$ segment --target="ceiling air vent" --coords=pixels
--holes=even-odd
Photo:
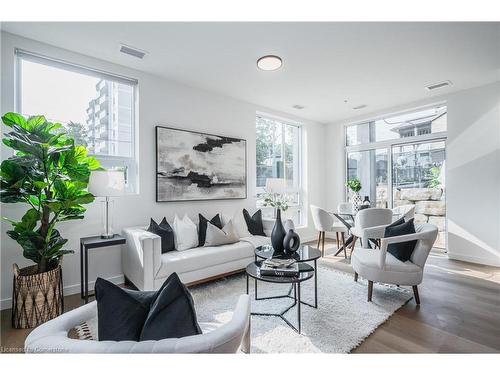
[[[452,85],[452,82],[447,80],[448,81],[444,81],[437,83],[425,86],[425,89],[429,91],[430,91],[446,87]]]
[[[297,105],[293,105],[293,108],[296,109],[301,110],[305,108],[304,106],[296,104]]]
[[[133,56],[137,58],[142,59],[145,55],[147,53],[136,48],[128,46],[122,44],[120,50],[120,52]]]
[[[361,104],[363,105],[359,105],[351,108],[354,110],[357,110],[362,109],[367,107],[367,105],[365,104]]]

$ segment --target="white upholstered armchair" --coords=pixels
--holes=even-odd
[[[94,301],[70,311],[37,327],[30,333],[25,342],[25,351],[31,353],[236,353],[241,346],[242,351],[249,353],[250,349],[250,300],[247,294],[240,296],[230,321],[224,324],[205,323],[199,322],[203,334],[178,338],[173,338],[156,341],[151,340],[138,342],[134,341],[104,341],[72,339],[68,337],[68,331],[77,325],[96,317],[97,313],[97,303]]]
[[[416,303],[420,304],[418,289],[418,285],[422,282],[425,263],[437,237],[438,229],[435,225],[426,223],[424,224],[415,225],[415,229],[416,233],[405,235],[385,238],[381,238],[381,244],[380,249],[376,249],[356,248],[351,258],[351,264],[355,272],[355,281],[357,281],[358,275],[368,280],[368,301],[372,301],[373,282],[377,282],[400,285],[412,286]],[[413,240],[417,240],[414,250],[409,261],[403,262],[399,260],[386,251],[389,244],[405,242]]]
[[[339,238],[340,233],[342,240],[342,244],[344,244],[345,237],[344,234],[348,231],[345,225],[338,221],[335,221],[333,215],[327,211],[321,208],[314,205],[310,205],[311,213],[313,219],[314,225],[316,229],[319,233],[317,245],[319,249],[321,245],[322,256],[324,256],[325,250],[325,232],[335,232],[337,239],[337,246],[338,248],[340,243]],[[346,256],[345,246],[344,251]]]

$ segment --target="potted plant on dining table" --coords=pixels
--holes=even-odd
[[[0,199],[2,203],[23,204],[26,210],[20,219],[2,218],[12,224],[12,229],[7,231],[7,235],[19,244],[25,257],[35,264],[21,269],[14,263],[13,274],[12,323],[14,328],[32,328],[63,313],[62,262],[63,255],[74,252],[63,248],[67,242],[56,228],[58,223],[69,220],[82,219],[86,210],[83,205],[93,202],[94,198],[86,189],[91,170],[99,169],[99,162],[95,159],[87,156],[87,150],[82,146],[76,146],[73,139],[66,136],[60,124],[47,121],[44,116],[35,116],[27,118],[13,112],[4,114],[2,121],[11,130],[4,135],[3,143],[15,151],[14,155],[2,161],[0,171]]]

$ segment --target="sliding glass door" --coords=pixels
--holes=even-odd
[[[392,179],[393,203],[394,207],[413,203],[416,207],[415,222],[420,223],[428,222],[436,225],[439,230],[439,236],[434,247],[446,248],[445,236],[446,226],[445,179],[445,140],[397,145],[392,146]]]
[[[373,206],[390,208],[405,205],[415,205],[415,223],[432,223],[439,228],[439,237],[434,247],[446,248],[445,164],[446,152],[447,109],[445,105],[439,105],[384,117],[346,126],[345,140],[346,150],[346,180],[359,178],[362,188],[360,192],[363,198],[368,196]],[[346,188],[346,196],[350,197],[350,193]]]

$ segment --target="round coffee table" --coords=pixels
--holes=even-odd
[[[301,332],[301,293],[300,284],[304,281],[311,279],[314,275],[315,269],[311,266],[305,263],[299,263],[299,276],[295,277],[271,276],[264,276],[260,275],[260,267],[263,261],[257,261],[250,264],[246,267],[246,291],[249,295],[249,277],[253,278],[255,281],[255,291],[256,299],[261,299],[292,298],[295,302],[279,313],[251,313],[251,315],[258,316],[270,316],[279,317],[293,329],[300,334]],[[293,297],[288,294],[284,295],[261,298],[257,298],[257,280],[270,283],[283,284],[291,284],[294,291]],[[297,306],[297,316],[298,324],[296,328],[289,320],[285,318],[284,314],[288,312],[293,306]]]
[[[255,260],[262,259],[278,258],[279,259],[294,259],[298,263],[314,262],[314,305],[308,303],[303,301],[301,303],[305,304],[311,307],[317,308],[318,304],[317,299],[317,261],[321,256],[321,251],[318,249],[308,245],[300,245],[299,249],[294,253],[276,252],[271,245],[265,245],[255,248]],[[255,286],[255,297],[258,301],[257,290],[257,286]],[[288,295],[291,291],[290,288]]]

